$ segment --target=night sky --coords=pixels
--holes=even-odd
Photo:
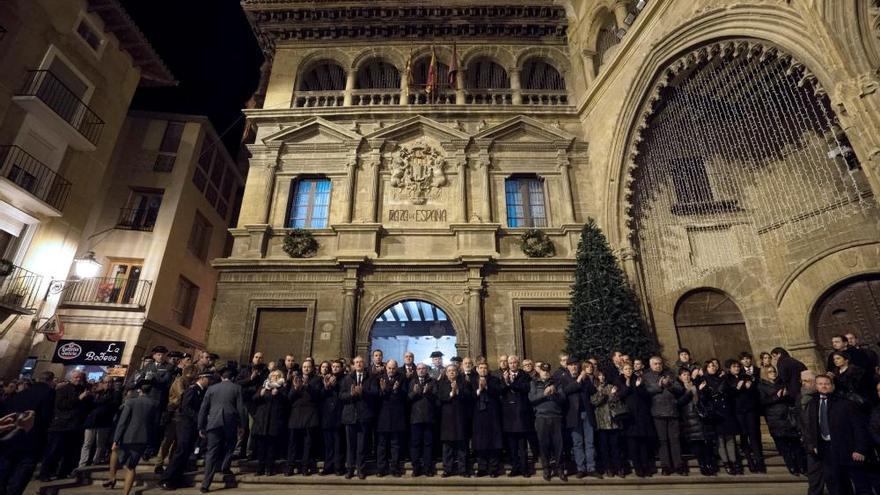
[[[244,123],[243,116],[240,111],[256,89],[259,79],[259,68],[263,61],[263,56],[237,0],[121,0],[124,6],[179,82],[176,88],[139,88],[132,104],[133,109],[175,112],[205,115],[209,117],[218,133],[225,133],[224,142],[234,156],[238,149]]]

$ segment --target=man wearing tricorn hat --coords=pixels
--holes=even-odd
[[[429,374],[434,380],[438,380],[445,372],[445,368],[443,362],[443,358],[444,354],[440,351],[435,351],[430,354],[431,364],[429,368]]]
[[[170,459],[168,467],[162,478],[161,487],[167,490],[176,488],[181,481],[182,476],[186,469],[190,454],[192,453],[198,439],[198,430],[197,426],[198,416],[204,396],[213,375],[213,371],[202,371],[197,377],[194,383],[186,389],[175,415],[176,437],[177,445]]]
[[[152,386],[149,390],[148,397],[157,403],[160,411],[166,411],[170,386],[175,376],[175,367],[166,361],[168,349],[161,345],[157,345],[149,352],[153,360],[147,362],[141,369],[137,371],[129,388],[138,388],[141,381],[148,380],[152,381]],[[164,429],[163,416],[159,414],[155,416],[156,423],[153,430],[153,434],[145,454],[145,458],[151,457],[158,451]]]

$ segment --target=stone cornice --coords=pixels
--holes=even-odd
[[[402,117],[421,115],[428,117],[441,116],[445,118],[456,117],[466,118],[478,115],[493,116],[510,115],[511,117],[524,114],[544,117],[577,118],[578,112],[574,106],[568,105],[549,106],[543,105],[502,105],[497,106],[487,105],[483,106],[477,105],[378,105],[376,106],[365,106],[310,108],[248,109],[241,110],[250,121],[258,123],[267,122],[286,122],[292,119],[306,118],[315,116],[371,121],[384,118],[398,120]]]

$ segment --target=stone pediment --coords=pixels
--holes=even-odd
[[[286,145],[304,145],[312,147],[328,146],[329,147],[342,145],[349,146],[355,145],[362,140],[362,136],[355,132],[320,117],[313,117],[295,126],[288,127],[268,136],[262,140],[265,144],[276,143]]]
[[[369,134],[364,137],[370,143],[381,143],[386,141],[403,142],[414,141],[426,136],[442,143],[457,143],[463,148],[471,138],[468,134],[455,128],[423,116],[418,115],[381,129]]]
[[[548,149],[568,149],[576,138],[576,137],[560,129],[533,118],[520,115],[484,130],[473,137],[475,141],[479,146],[506,147],[532,147],[537,146]]]

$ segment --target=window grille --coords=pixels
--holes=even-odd
[[[565,84],[563,79],[559,72],[556,68],[544,61],[539,59],[529,59],[523,66],[521,73],[521,85],[523,89],[544,90],[565,90]]]

